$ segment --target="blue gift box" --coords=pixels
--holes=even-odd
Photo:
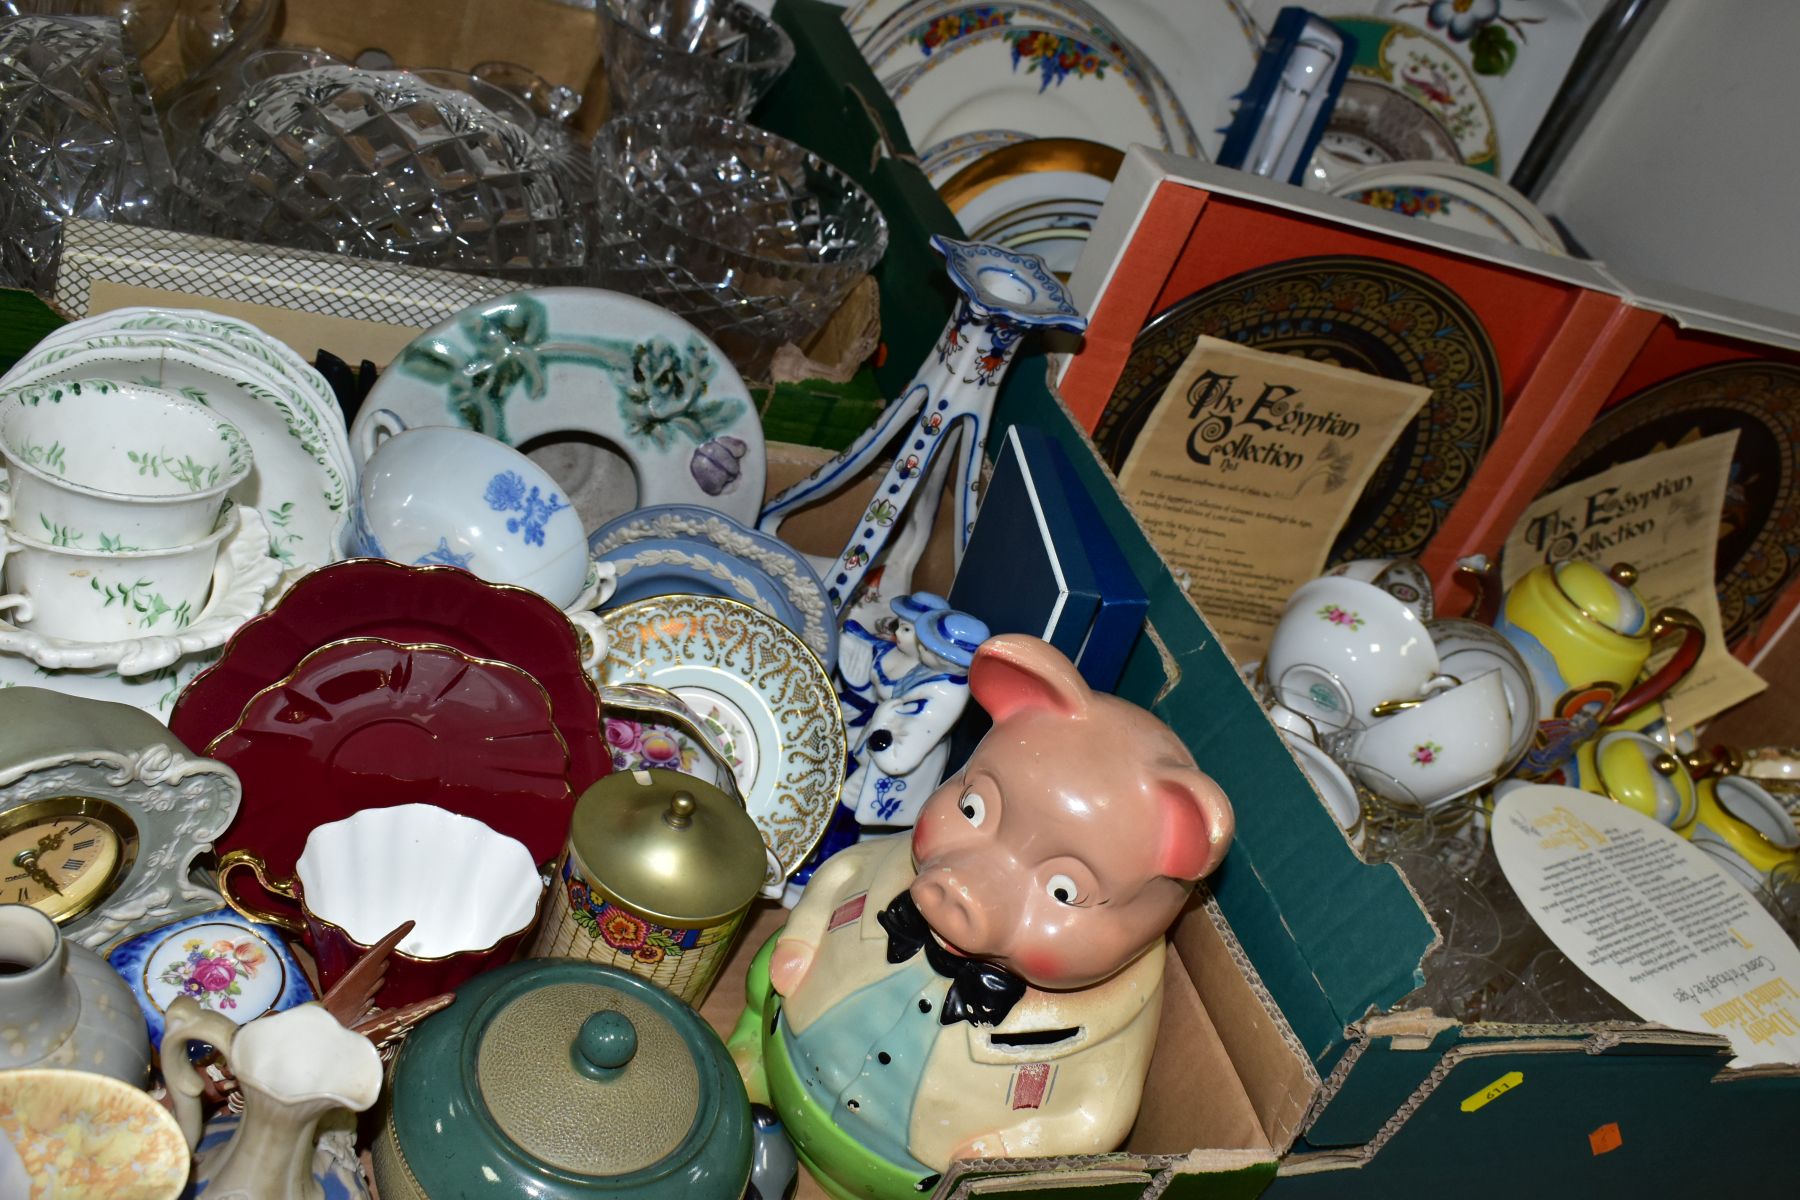
[[[982,619],[993,633],[1026,633],[1039,636],[1067,654],[1093,689],[1110,692],[1116,687],[1126,659],[1141,632],[1149,601],[1060,444],[1039,429],[1016,425],[1008,429],[949,598],[952,607]]]

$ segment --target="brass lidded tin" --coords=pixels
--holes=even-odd
[[[741,804],[717,788],[691,776],[665,769],[615,773],[594,783],[576,803],[567,847],[531,956],[585,958],[649,979],[694,1006],[707,992],[765,878],[766,852],[760,832]]]

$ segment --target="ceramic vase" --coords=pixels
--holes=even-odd
[[[1041,257],[986,244],[962,242],[936,235],[931,244],[945,257],[947,273],[959,292],[955,310],[934,347],[902,393],[847,450],[769,502],[762,512],[758,527],[772,534],[789,513],[838,492],[891,447],[894,460],[841,553],[820,571],[830,601],[840,618],[846,616],[872,566],[894,538],[880,590],[887,598],[910,589],[910,575],[937,511],[940,488],[953,487],[956,529],[953,550],[959,564],[974,521],[979,476],[997,392],[1023,337],[1037,327],[1081,332],[1087,323]],[[908,513],[918,514],[905,524],[909,531],[922,521],[922,532],[895,540]],[[958,447],[953,460],[946,453],[950,445]]]
[[[134,1086],[143,1086],[150,1071],[150,1048],[145,1022],[129,986],[94,952],[66,940],[57,925],[45,914],[28,905],[0,905],[0,1069],[33,1066],[82,1070],[110,1076]]]
[[[322,1119],[336,1110],[364,1111],[378,1099],[382,1075],[379,1054],[366,1038],[343,1027],[319,1004],[307,1004],[239,1026],[220,1014],[201,1010],[190,998],[180,997],[169,1006],[161,1060],[178,1119],[191,1147],[201,1144],[200,1078],[188,1059],[187,1045],[202,1041],[220,1049],[235,1074],[245,1106],[235,1134],[197,1161],[195,1175],[206,1200],[326,1200],[326,1191],[314,1173]]]

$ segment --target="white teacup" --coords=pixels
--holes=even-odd
[[[195,620],[206,606],[222,542],[240,525],[242,510],[234,510],[205,538],[189,545],[119,553],[45,544],[12,531],[4,545],[4,578],[9,594],[0,597],[0,610],[8,611],[14,623],[44,636],[79,642],[111,642],[177,632]]]
[[[1457,618],[1443,618],[1427,622],[1426,629],[1439,656],[1440,671],[1466,681],[1491,671],[1499,671],[1505,688],[1512,727],[1512,740],[1503,769],[1509,770],[1527,753],[1537,726],[1538,700],[1531,672],[1513,644],[1491,627],[1472,620]]]
[[[1411,557],[1385,559],[1359,559],[1340,564],[1327,572],[1327,577],[1340,577],[1370,584],[1381,589],[1411,609],[1421,620],[1430,621],[1434,616],[1434,591],[1429,577],[1420,563]]]
[[[435,426],[397,432],[379,444],[362,468],[354,534],[358,553],[418,565],[458,565],[487,580],[529,588],[564,609],[583,593],[589,566],[586,532],[576,511],[557,484],[534,461],[498,440],[458,427]]]
[[[1277,698],[1325,730],[1341,730],[1369,722],[1374,706],[1384,701],[1417,698],[1440,670],[1437,654],[1416,612],[1372,584],[1341,577],[1326,577],[1309,582],[1296,591],[1274,633],[1264,663],[1264,673]]]
[[[25,537],[53,546],[112,553],[186,546],[201,541],[215,530],[228,503],[227,493],[249,475],[254,465],[249,444],[237,429],[189,398],[149,386],[92,380],[27,386],[0,398],[0,449],[6,458],[10,479],[11,525]]]
[[[1394,803],[1430,808],[1463,795],[1497,778],[1511,744],[1511,727],[1501,673],[1492,671],[1379,718],[1346,740],[1338,756],[1361,783]]]

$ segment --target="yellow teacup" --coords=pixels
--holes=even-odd
[[[1800,831],[1779,801],[1756,783],[1738,776],[1703,779],[1698,789],[1698,816],[1687,835],[1717,858],[1752,890],[1785,883],[1800,877]]]

